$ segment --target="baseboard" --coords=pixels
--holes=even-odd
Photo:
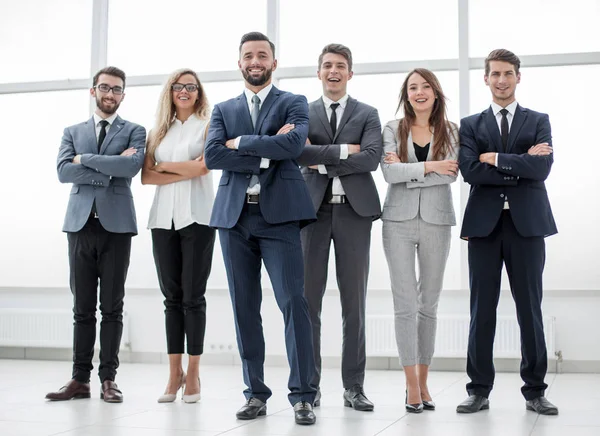
[[[72,349],[46,348],[0,347],[0,359],[40,360],[72,361]],[[565,360],[561,361],[553,359],[548,361],[548,373],[600,373],[600,360]],[[167,353],[157,352],[146,352],[120,351],[119,356],[120,363],[168,364],[168,358]],[[441,371],[464,372],[466,367],[466,358],[434,358],[430,367],[431,371]],[[204,353],[201,359],[203,365],[240,365],[240,359],[238,353]],[[367,359],[367,370],[402,370],[398,357],[370,356]],[[494,359],[494,366],[498,372],[519,372],[520,359]],[[265,361],[266,366],[283,367],[288,365],[287,357],[279,355],[267,355]],[[340,368],[340,357],[324,356],[321,363],[324,368]]]

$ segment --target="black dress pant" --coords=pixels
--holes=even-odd
[[[194,223],[179,230],[172,229],[152,229],[153,251],[160,287],[164,296],[167,349],[168,354],[183,354],[185,338],[187,337],[187,354],[192,355],[201,355],[203,350],[206,322],[206,303],[205,296],[207,281],[210,275],[215,237],[215,230],[207,226]]]
[[[547,353],[544,335],[541,305],[543,292],[542,283],[542,276],[545,260],[545,243],[543,237],[522,237],[515,228],[509,210],[504,210],[499,221],[491,234],[483,238],[469,238],[469,260],[471,299],[471,317],[468,350],[467,373],[471,380],[466,387],[470,395],[474,394],[487,397],[492,390],[495,374],[493,362],[493,347],[496,325],[496,310],[500,294],[502,265],[505,264],[516,309],[521,335],[521,346],[522,358],[520,370],[521,376],[525,383],[521,390],[525,398],[529,400],[542,396],[547,386],[544,381],[547,370]]]
[[[101,383],[105,380],[114,380],[119,363],[118,356],[123,326],[122,322],[124,287],[130,260],[131,233],[124,234],[108,232],[103,228],[98,219],[91,217],[80,231],[67,233],[69,254],[70,276],[70,285],[74,302],[74,332],[73,379],[87,383],[90,379],[96,334],[96,310],[98,295],[98,281],[100,290],[100,310],[102,317],[100,329],[100,357],[99,376]]]

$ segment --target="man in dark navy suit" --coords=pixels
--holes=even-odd
[[[485,62],[485,82],[492,92],[493,100],[491,107],[482,112],[462,119],[460,130],[460,169],[465,181],[472,186],[464,215],[461,237],[468,240],[471,301],[471,318],[468,349],[467,372],[471,380],[466,386],[470,397],[457,407],[458,413],[470,413],[489,408],[488,398],[494,383],[493,346],[496,324],[496,311],[500,293],[502,265],[506,266],[521,332],[522,351],[521,376],[525,383],[521,390],[526,400],[526,408],[547,415],[557,415],[559,410],[544,397],[547,386],[543,381],[547,371],[547,351],[544,337],[541,304],[543,292],[542,280],[545,258],[545,237],[557,233],[544,182],[549,175],[553,161],[551,131],[548,115],[518,106],[515,97],[516,86],[520,81],[520,59],[509,50],[499,49],[491,52]]]
[[[215,106],[212,116],[206,144],[205,159],[208,168],[223,170],[209,225],[218,228],[228,279],[235,319],[238,345],[243,367],[246,403],[236,414],[238,419],[253,419],[266,413],[266,401],[272,395],[264,380],[265,345],[260,311],[262,292],[260,281],[262,259],[269,274],[277,302],[284,316],[286,345],[290,370],[288,398],[294,408],[296,424],[314,424],[316,419],[312,409],[317,387],[311,384],[315,369],[310,321],[304,291],[303,261],[300,234],[301,227],[315,220],[316,216],[306,185],[296,161],[302,152],[308,133],[308,105],[305,97],[281,91],[271,84],[271,74],[277,67],[274,44],[262,33],[253,32],[242,36],[238,65],[245,81],[246,90],[239,96]]]

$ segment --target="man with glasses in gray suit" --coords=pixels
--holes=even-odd
[[[58,391],[46,394],[46,399],[55,401],[86,398],[90,398],[90,378],[96,333],[96,308],[99,288],[100,309],[102,316],[100,336],[100,358],[99,375],[102,386],[101,398],[106,402],[119,403],[123,401],[123,395],[114,381],[119,363],[118,356],[123,326],[122,321],[124,288],[130,257],[131,237],[137,234],[136,216],[130,187],[132,178],[141,170],[147,133],[143,127],[121,119],[116,112],[125,96],[125,73],[116,67],[106,67],[95,74],[90,94],[95,99],[97,107],[92,119],[65,129],[57,159],[57,169],[60,182],[71,183],[72,187],[63,229],[67,233],[70,271],[70,283],[74,306],[74,342],[72,379]]]
[[[371,173],[377,169],[382,152],[382,140],[380,120],[376,109],[347,95],[347,82],[353,77],[351,49],[340,44],[325,45],[319,58],[317,76],[322,81],[323,97],[309,105],[309,132],[307,144],[298,160],[317,213],[317,221],[302,230],[302,240],[305,270],[305,291],[312,323],[314,352],[317,369],[314,384],[319,387],[321,370],[321,313],[323,297],[326,289],[327,271],[331,241],[335,246],[336,272],[342,308],[343,328],[342,363],[342,379],[345,391],[343,397],[345,406],[362,411],[372,411],[375,405],[367,398],[363,389],[366,359],[365,342],[365,309],[372,222],[381,215],[381,207],[377,190]],[[320,406],[320,388],[314,406]]]

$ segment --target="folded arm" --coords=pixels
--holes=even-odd
[[[386,163],[384,160],[387,153],[393,153],[397,154],[398,150],[398,146],[397,137],[394,130],[387,124],[383,131],[383,155],[381,158],[381,166],[384,178],[388,184],[412,182],[423,182],[425,179],[425,173],[424,162],[410,163],[404,163],[400,162],[392,163]]]
[[[144,159],[144,151],[146,139],[146,131],[144,127],[137,125],[131,134],[129,145],[137,151],[130,156],[114,155],[82,154],[80,161],[83,166],[93,169],[108,176],[117,177],[132,178],[139,172],[142,167]]]
[[[414,182],[407,182],[406,186],[410,189],[419,187],[420,188],[438,185],[449,184],[454,183],[457,179],[458,174],[454,175],[440,174],[434,171],[427,173],[422,181]],[[451,148],[448,153],[444,158],[444,160],[458,161],[459,147],[458,141],[454,141],[454,138],[458,139],[458,132],[456,129],[452,129],[451,144]]]
[[[332,164],[334,165],[339,164],[341,156],[340,144],[317,145],[313,144],[306,144],[300,156],[297,161],[300,166],[323,165],[328,164]]]
[[[214,109],[212,114],[205,147],[205,160],[207,168],[233,171],[242,173],[259,174],[260,168],[261,158],[257,156],[242,155],[238,150],[230,149],[225,145],[228,139],[227,132],[224,123],[223,116],[218,104]]]
[[[64,131],[57,159],[57,172],[60,183],[69,183],[85,185],[93,185],[108,186],[111,177],[92,169],[84,167],[80,164],[76,164],[72,163],[73,159],[76,155],[71,134],[67,127]]]

